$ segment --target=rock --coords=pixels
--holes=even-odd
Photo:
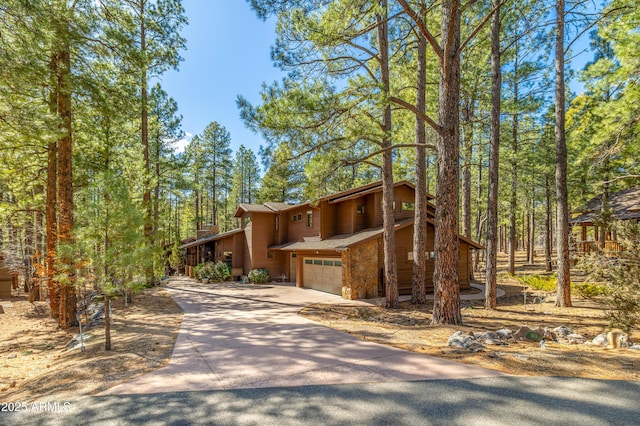
[[[572,333],[567,336],[566,337],[562,343],[573,344],[584,344],[587,340],[586,338],[581,335],[576,333]]]
[[[596,336],[591,342],[592,345],[601,346],[607,346],[608,342],[606,334],[600,334]]]
[[[630,340],[628,334],[624,333],[620,331],[607,332],[607,339],[608,343],[607,347],[610,349],[615,349],[628,347],[632,345]]]
[[[513,332],[512,331],[512,330],[505,328],[503,328],[496,331],[496,333],[500,336],[498,337],[505,338],[510,337]]]
[[[523,360],[528,360],[528,357],[524,355],[516,353],[513,356],[518,359]]]
[[[628,349],[639,351],[640,351],[640,344],[637,344],[630,346]]]
[[[508,343],[500,339],[493,339],[489,338],[484,340],[483,343],[487,345],[495,345],[504,346],[508,345]]]
[[[469,335],[465,335],[462,331],[458,331],[453,334],[448,340],[448,346],[452,346],[469,350],[473,352],[477,352],[484,349],[484,345],[470,332]]]
[[[533,329],[526,326],[521,326],[512,336],[517,340],[526,340],[538,342],[545,336],[545,330],[539,327]]]
[[[573,330],[566,326],[561,326],[553,329],[552,332],[554,339],[555,340],[559,342],[563,339],[566,339],[567,335],[574,334]]]
[[[17,354],[11,354],[7,356],[7,359],[13,359],[17,358]]]
[[[4,314],[4,309],[2,305],[0,305],[0,314]]]
[[[476,338],[484,340],[496,340],[500,338],[500,337],[496,332],[488,331],[489,332],[480,333],[476,333],[475,336]]]

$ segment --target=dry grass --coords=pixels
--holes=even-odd
[[[114,322],[112,326],[112,351],[104,351],[104,329],[100,327],[85,330],[91,337],[86,340],[86,351],[82,352],[78,349],[67,349],[67,344],[79,329],[62,330],[56,329],[56,321],[50,318],[48,302],[29,303],[24,294],[18,293],[10,302],[2,301],[5,313],[0,315],[0,369],[0,401],[31,402],[55,397],[58,401],[77,396],[95,394],[137,376],[166,365],[171,356],[182,318],[182,311],[165,290],[158,287],[146,290],[134,298],[134,303],[125,307],[122,299],[113,303]]]
[[[547,343],[547,349],[541,349],[539,344],[534,342],[522,342],[512,343],[507,346],[487,346],[486,350],[475,353],[447,346],[448,339],[455,331],[474,332],[494,331],[505,327],[515,331],[522,325],[554,328],[564,324],[589,339],[610,329],[600,302],[581,299],[573,294],[574,307],[561,309],[553,306],[553,295],[548,295],[545,302],[532,304],[533,300],[543,294],[537,291],[531,292],[502,270],[500,274],[500,286],[507,294],[498,300],[498,310],[484,310],[483,301],[462,301],[463,326],[431,326],[432,303],[422,306],[415,306],[407,302],[402,303],[400,308],[392,310],[376,307],[314,305],[302,310],[301,315],[335,329],[340,330],[370,341],[517,375],[537,375],[629,380],[640,381],[640,352],[627,349],[611,350],[604,348],[585,345],[563,345],[556,343]],[[521,262],[516,274],[542,273],[542,265],[523,265]],[[630,339],[636,343],[640,341],[640,332],[635,332]],[[524,305],[524,291],[528,296],[528,304]],[[581,280],[576,271],[574,281]]]

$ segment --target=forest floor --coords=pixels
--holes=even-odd
[[[554,328],[565,325],[589,340],[600,334],[610,331],[601,300],[589,300],[581,298],[576,294],[572,294],[573,308],[554,308],[555,295],[529,289],[521,284],[517,279],[506,274],[506,259],[503,254],[499,259],[498,286],[505,291],[505,296],[498,299],[498,309],[485,311],[483,300],[461,302],[464,326],[431,326],[433,302],[420,306],[413,305],[409,302],[402,302],[400,308],[391,310],[376,306],[367,307],[357,306],[313,305],[304,309],[300,314],[305,317],[337,330],[343,331],[363,339],[408,350],[516,375],[533,376],[556,376],[640,381],[640,351],[627,349],[612,349],[584,344],[572,345],[548,342],[543,350],[538,342],[522,341],[511,342],[505,346],[486,345],[485,349],[475,353],[465,349],[448,346],[448,339],[456,331],[479,333],[507,328],[515,332],[521,326]],[[522,257],[515,275],[544,274],[542,265],[525,265]],[[631,342],[640,343],[640,331],[636,331],[630,335]],[[572,282],[580,281],[584,278],[576,271],[572,271]],[[528,294],[528,305],[524,305],[524,291]],[[545,302],[534,301],[543,297]]]
[[[549,341],[545,350],[536,342],[513,342],[506,346],[488,346],[485,350],[474,353],[447,345],[448,338],[456,331],[473,332],[493,331],[505,327],[515,331],[522,325],[548,327],[567,326],[589,339],[608,330],[608,323],[600,302],[573,297],[574,308],[556,309],[551,296],[543,303],[523,305],[523,293],[526,289],[502,270],[498,281],[507,294],[498,300],[498,310],[485,311],[482,301],[462,301],[464,326],[430,326],[432,303],[419,307],[404,302],[400,309],[388,310],[379,307],[312,305],[302,310],[301,315],[335,329],[341,330],[367,340],[517,375],[539,375],[633,380],[640,381],[640,352],[627,349],[613,349],[584,345],[563,345]],[[122,299],[113,302],[112,351],[104,351],[104,331],[102,326],[87,329],[86,352],[67,347],[79,329],[57,330],[55,319],[51,319],[48,302],[29,303],[24,293],[16,292],[10,301],[0,301],[4,311],[0,316],[0,402],[33,402],[53,399],[60,401],[81,395],[92,395],[165,365],[169,362],[182,318],[182,312],[164,288],[151,288],[135,296],[133,303],[125,307]],[[542,268],[533,264],[518,267],[517,274],[540,273]],[[640,340],[640,332],[636,331],[630,339],[637,344]],[[528,291],[528,304],[540,293]]]
[[[48,302],[29,303],[25,293],[14,291],[12,299],[0,301],[4,311],[0,316],[0,403],[52,401],[68,401],[77,396],[96,394],[118,384],[168,364],[172,353],[183,315],[182,311],[164,288],[149,288],[135,296],[133,302],[125,307],[123,298],[112,302],[113,322],[111,330],[112,351],[104,351],[104,329],[102,325],[85,330],[85,351],[67,347],[79,332],[78,328],[63,330],[57,329],[57,321],[51,318]]]

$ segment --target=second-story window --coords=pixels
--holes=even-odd
[[[358,215],[363,215],[365,212],[365,205],[363,204],[358,204],[356,208],[356,211]]]
[[[294,214],[290,217],[292,217],[292,221],[295,222],[300,221],[302,218],[302,214],[300,213],[296,213],[298,214]]]
[[[310,209],[310,211],[307,211],[307,227],[312,227],[313,225],[313,213]]]

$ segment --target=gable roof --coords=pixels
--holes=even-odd
[[[616,192],[609,195],[609,202],[614,218],[620,220],[640,219],[640,187],[635,187]],[[570,220],[570,224],[593,223],[597,220],[602,208],[602,204],[603,194],[600,194],[587,202],[582,208],[578,209],[582,214]]]
[[[228,237],[234,234],[238,233],[243,232],[243,229],[239,228],[223,233],[205,237],[188,243],[184,244],[179,247],[180,249],[184,249],[201,245]]]

